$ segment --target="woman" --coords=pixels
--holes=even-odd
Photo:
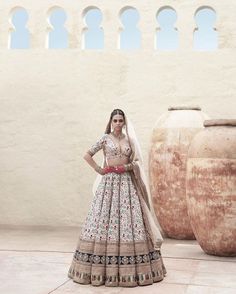
[[[89,212],[83,225],[78,244],[68,274],[73,281],[84,284],[131,287],[141,285],[148,285],[162,280],[166,272],[161,255],[160,249],[163,239],[151,213],[150,196],[143,169],[140,148],[131,123],[122,110],[115,108],[112,112],[104,134],[87,152],[84,157],[90,166],[94,168],[98,175],[93,187],[94,197]],[[93,155],[101,149],[104,153],[102,168],[92,159]]]

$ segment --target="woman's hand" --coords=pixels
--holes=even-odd
[[[96,165],[94,169],[95,169],[99,174],[104,175],[108,173],[116,171],[114,170],[116,169],[112,166],[107,166],[103,168],[97,165],[97,167]]]
[[[96,164],[96,167],[95,165],[94,170],[100,174],[101,175],[105,175],[106,172],[105,169]]]

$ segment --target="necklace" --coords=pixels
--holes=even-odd
[[[114,137],[120,141],[124,136],[124,134],[122,133],[118,135],[115,135],[112,131],[111,133]]]

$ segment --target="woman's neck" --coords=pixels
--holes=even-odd
[[[119,136],[122,135],[122,131],[118,130],[119,131],[115,130],[117,131],[113,130],[112,132],[115,136]]]
[[[122,137],[123,139],[123,134],[121,129],[121,131],[117,131],[113,130],[111,133],[113,134],[113,136],[120,140]]]

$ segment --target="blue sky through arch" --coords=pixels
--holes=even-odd
[[[217,30],[214,36],[214,30],[210,28],[211,25],[214,26],[216,17],[215,13],[212,9],[206,8],[193,15],[195,22],[196,26],[200,24],[202,29],[205,30],[205,36],[201,36],[196,38],[193,34],[193,48],[200,50],[210,50],[217,49],[217,36],[216,38]],[[18,9],[13,14],[15,23],[20,24],[25,22],[25,15],[26,11],[21,9],[22,10]],[[65,11],[58,9],[53,12],[54,16],[54,23],[61,23],[65,17]],[[11,45],[11,48],[21,48],[21,44],[25,44],[28,42],[23,38],[27,38],[24,35],[16,37],[18,38],[14,40],[14,44]],[[173,42],[171,38],[171,34],[166,34],[160,42],[164,43],[159,45],[165,50],[165,44],[168,44],[167,49],[171,46]],[[58,39],[55,47],[60,48],[65,48],[65,40]],[[166,10],[166,12],[163,11],[162,16],[163,22],[168,22],[168,19],[170,11]],[[93,12],[94,16],[94,22],[97,18],[95,14],[100,12],[98,10]],[[140,11],[139,13],[140,17],[139,23],[142,20]],[[46,37],[46,28],[45,30],[45,39]],[[132,14],[130,19],[132,22]],[[205,46],[204,42],[208,43]],[[91,18],[90,24],[93,20]],[[28,15],[29,19],[30,17],[29,13]],[[93,41],[96,42],[96,39]],[[93,45],[96,47],[96,44]],[[79,18],[79,12],[78,15]],[[69,17],[69,15],[66,16]],[[118,29],[117,32],[118,35]],[[152,37],[155,38],[155,36]]]

